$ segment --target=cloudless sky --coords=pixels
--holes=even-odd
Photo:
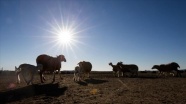
[[[36,59],[39,54],[47,54],[54,57],[61,54],[65,55],[67,62],[62,62],[62,70],[73,70],[77,63],[83,60],[92,62],[94,72],[95,71],[110,71],[113,69],[107,64],[111,62],[115,64],[120,61],[127,64],[137,64],[140,70],[151,70],[151,67],[156,64],[164,64],[172,62],[176,62],[180,65],[181,69],[186,69],[186,0],[0,0],[0,68],[2,67],[6,70],[14,70],[14,67],[24,63],[36,65]],[[73,30],[74,41],[73,41],[67,45],[60,44],[54,32],[59,30],[63,27]]]

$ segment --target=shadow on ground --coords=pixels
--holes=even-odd
[[[81,85],[86,86],[89,84],[100,84],[108,82],[108,80],[104,80],[89,78],[91,79],[85,79],[84,81],[76,82]]]
[[[56,84],[45,84],[39,85],[35,84],[37,85],[32,85],[21,88],[16,89],[4,92],[0,92],[0,102],[5,102],[3,103],[16,101],[31,97],[39,95],[43,95],[44,94],[46,96],[54,96],[56,97],[64,94],[64,93],[67,89],[67,87],[65,87],[59,88],[59,83],[54,83]]]

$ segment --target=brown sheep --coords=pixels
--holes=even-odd
[[[82,76],[84,80],[85,75],[86,73],[89,79],[90,77],[90,73],[92,68],[92,64],[90,62],[82,61],[78,63],[79,67],[79,73],[78,71],[80,78]],[[82,73],[83,75],[84,76],[81,75]]]
[[[113,75],[116,77],[118,73],[118,78],[119,76],[119,66],[117,65],[113,65],[111,61],[109,64],[111,67],[112,65],[113,70],[112,68],[113,72]]]
[[[158,65],[155,65],[151,68],[154,69],[158,69],[160,73],[158,74],[163,74],[163,72],[169,73],[173,71],[176,71],[177,72],[177,76],[180,76],[181,77],[180,71],[176,68],[180,68],[180,66],[175,62],[170,62],[172,63]]]
[[[38,64],[42,64],[43,66],[43,70],[40,70],[40,76],[41,82],[42,84],[44,79],[45,81],[44,75],[43,77],[43,72],[48,71],[53,72],[53,83],[55,80],[55,73],[57,69],[59,75],[60,72],[61,64],[62,61],[66,62],[65,56],[64,55],[60,55],[56,57],[52,57],[44,54],[41,55],[39,55],[36,59],[36,63]],[[60,75],[61,80],[62,78],[60,73]]]
[[[123,62],[118,62],[117,65],[120,66],[120,72],[122,72],[122,74],[127,73],[125,72],[129,72],[133,75],[130,76],[134,76],[137,77],[138,75],[138,66],[134,64],[123,64]]]

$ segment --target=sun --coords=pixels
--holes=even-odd
[[[63,44],[71,44],[71,43],[73,39],[73,32],[69,30],[60,30],[57,35],[57,39],[58,43]]]
[[[48,18],[43,18],[44,22],[46,25],[39,27],[41,26],[36,26],[38,27],[43,30],[44,30],[44,33],[40,36],[43,37],[45,39],[45,43],[41,44],[43,47],[43,45],[47,45],[47,51],[54,53],[61,53],[66,54],[71,56],[72,55],[76,58],[77,58],[77,54],[76,56],[77,51],[82,51],[82,46],[86,46],[89,45],[82,40],[85,40],[86,32],[87,30],[93,28],[91,27],[87,27],[89,26],[85,25],[87,20],[85,18],[85,20],[79,17],[79,16],[81,12],[78,12],[76,16],[76,14],[73,14],[73,16],[68,12],[67,12],[63,9],[59,8],[59,12],[53,11],[55,12],[50,11],[50,16],[46,17]],[[55,14],[52,13],[57,13]],[[80,20],[82,21],[79,21]]]

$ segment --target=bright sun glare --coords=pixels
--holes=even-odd
[[[60,44],[70,44],[71,43],[73,38],[73,34],[72,31],[67,30],[63,30],[61,31],[57,34],[57,38],[59,39],[57,39]]]
[[[50,40],[46,42],[49,42],[45,44],[49,45],[47,44],[52,44],[50,48],[47,50],[52,50],[52,52],[55,48],[55,52],[64,52],[68,53],[72,52],[75,57],[76,57],[76,52],[73,50],[80,50],[78,45],[88,45],[79,40],[83,38],[82,32],[83,32],[90,28],[88,27],[84,28],[84,26],[83,24],[85,20],[81,21],[81,23],[78,23],[78,18],[70,18],[69,14],[65,15],[66,13],[67,12],[63,11],[63,14],[61,9],[58,10],[60,10],[59,15],[56,16],[52,14],[51,15],[52,19],[51,17],[50,21],[44,21],[47,23],[47,27],[50,27],[48,28],[41,28],[48,32],[51,34],[47,34],[45,37],[50,39]]]

